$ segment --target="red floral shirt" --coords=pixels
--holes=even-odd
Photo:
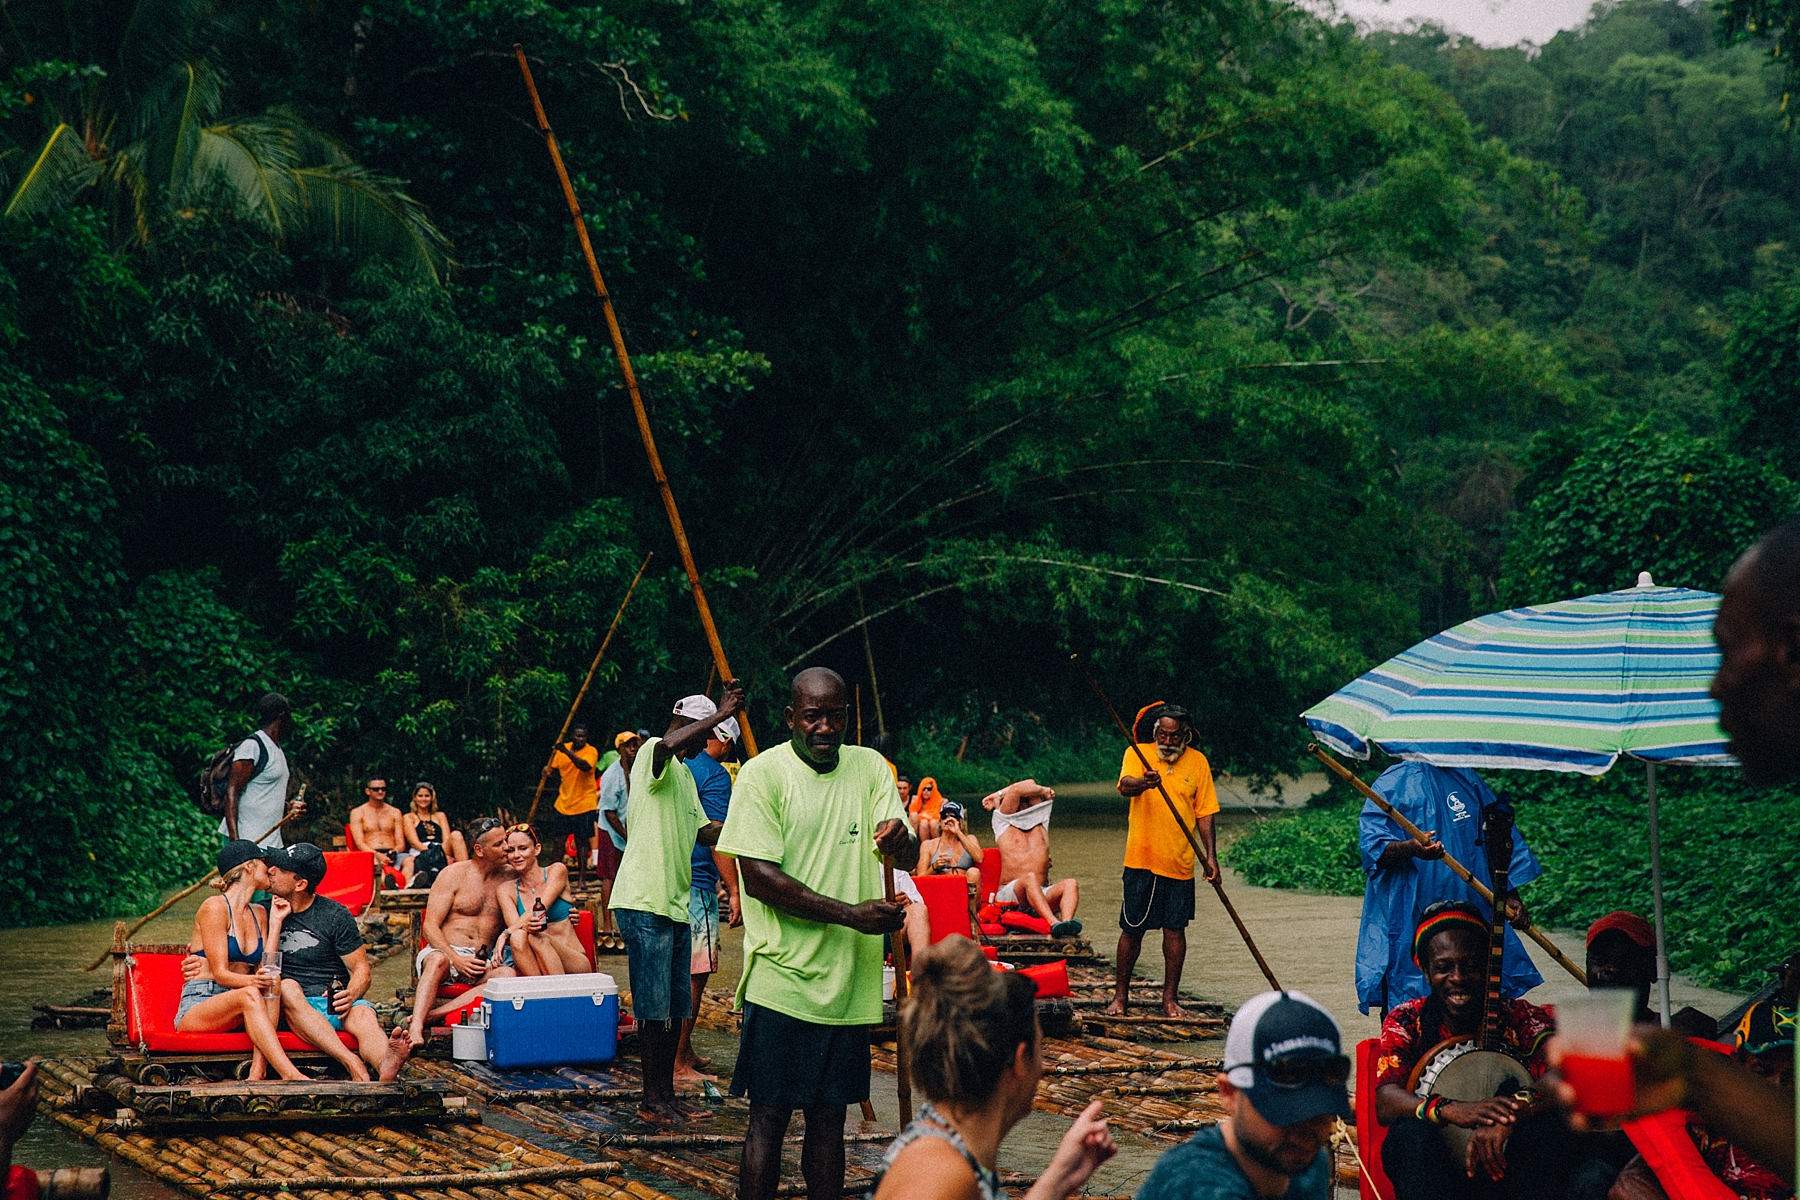
[[[1426,998],[1418,998],[1404,1003],[1389,1011],[1383,1025],[1376,1068],[1375,1087],[1392,1084],[1405,1088],[1416,1064],[1431,1048],[1455,1035],[1446,1025],[1428,1034],[1421,1026]],[[1501,1041],[1505,1048],[1524,1061],[1533,1079],[1540,1078],[1549,1066],[1542,1047],[1554,1029],[1554,1019],[1547,1010],[1519,999],[1504,1002],[1500,1022]]]

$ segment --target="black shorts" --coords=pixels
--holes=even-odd
[[[597,809],[571,816],[552,809],[548,817],[542,824],[544,842],[551,845],[559,858],[564,850],[564,839],[571,834],[580,840],[592,841],[595,836]]]
[[[740,1050],[730,1087],[732,1096],[748,1096],[752,1102],[787,1112],[823,1105],[844,1106],[865,1102],[870,1096],[869,1026],[831,1026],[807,1022],[747,1001],[743,1008]]]
[[[1123,899],[1119,925],[1126,933],[1139,933],[1152,928],[1183,930],[1194,919],[1195,903],[1195,882],[1192,877],[1182,880],[1161,876],[1145,869],[1126,867],[1123,871]]]

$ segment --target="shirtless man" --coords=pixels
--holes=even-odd
[[[415,1007],[408,1034],[413,1046],[423,1045],[426,1023],[471,999],[466,992],[441,1009],[433,1010],[439,989],[445,981],[476,984],[476,991],[490,979],[514,976],[517,972],[493,959],[503,925],[496,894],[500,885],[517,878],[507,865],[501,846],[506,834],[499,820],[483,816],[470,824],[471,859],[445,867],[430,889],[423,921],[424,948],[418,953]]]
[[[1000,886],[994,899],[997,904],[1026,904],[1052,925],[1052,936],[1072,936],[1082,932],[1082,924],[1073,918],[1078,904],[1078,882],[1070,877],[1045,888],[1051,867],[1048,839],[1049,806],[1054,800],[1054,790],[1029,779],[1012,784],[984,798],[981,804],[992,813],[996,844],[1001,853]]]
[[[349,821],[351,840],[357,849],[375,852],[386,867],[400,869],[404,882],[410,883],[411,875],[411,855],[406,853],[407,843],[401,811],[387,801],[387,781],[381,777],[371,777],[364,786],[366,802],[351,810]]]

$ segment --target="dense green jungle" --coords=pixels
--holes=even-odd
[[[1301,708],[1419,638],[1482,611],[1656,580],[1710,588],[1754,534],[1800,507],[1800,157],[1786,115],[1785,4],[1625,0],[1544,46],[1487,50],[1436,27],[1371,31],[1274,0],[679,2],[239,0],[14,1],[0,36],[0,854],[0,923],[140,911],[161,887],[202,870],[211,838],[190,797],[205,755],[247,730],[256,696],[274,687],[297,705],[291,757],[323,834],[369,772],[434,781],[453,815],[523,807],[563,712],[644,554],[656,553],[582,712],[599,729],[660,724],[674,696],[717,685],[600,313],[510,47],[524,45],[568,162],[729,652],[766,745],[792,669],[823,662],[863,686],[864,729],[892,728],[903,765],[972,787],[1016,773],[1095,778],[1117,766],[1107,721],[1068,656],[1086,656],[1123,706],[1166,696],[1195,710],[1215,767],[1264,783],[1302,762]],[[1575,874],[1556,919],[1608,906],[1619,864],[1575,861],[1638,819],[1625,802],[1581,812],[1581,781],[1538,780],[1542,824],[1561,812]],[[1788,794],[1743,800],[1724,773],[1693,778],[1698,838]],[[1777,819],[1758,832],[1789,863],[1800,848]],[[1682,961],[1739,982],[1752,966]],[[1765,912],[1789,881],[1752,880]]]

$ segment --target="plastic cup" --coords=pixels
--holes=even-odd
[[[274,949],[265,949],[258,972],[277,980],[281,978],[283,956],[281,951]]]
[[[1603,1118],[1618,1117],[1634,1107],[1634,1082],[1626,1044],[1637,997],[1632,989],[1594,989],[1584,995],[1559,1001],[1556,1006],[1557,1032],[1563,1048],[1562,1076],[1576,1092],[1576,1110],[1588,1115]]]

